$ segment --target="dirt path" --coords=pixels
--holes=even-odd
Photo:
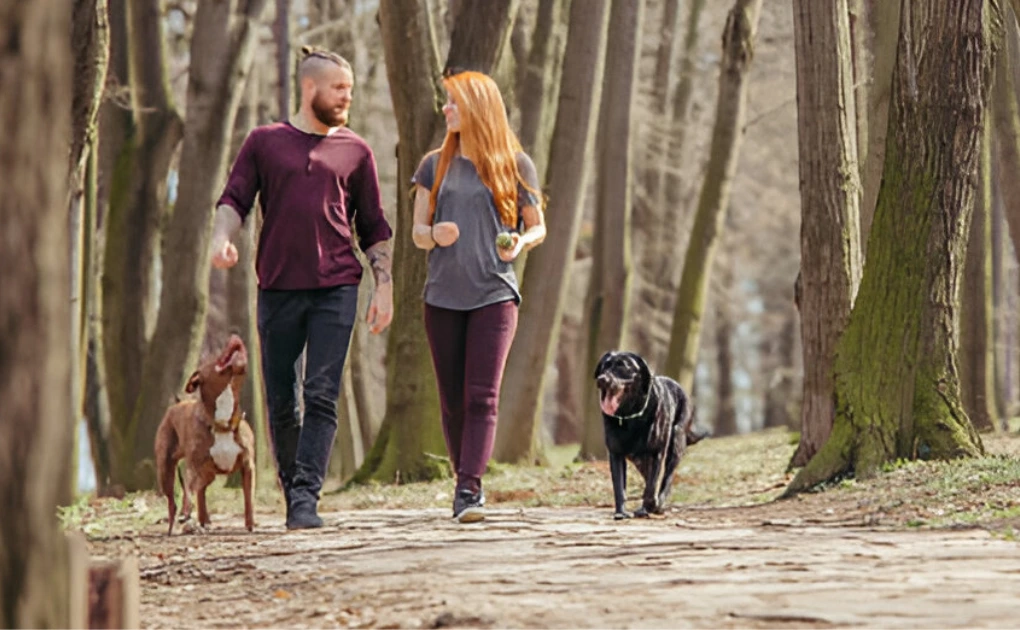
[[[450,522],[442,510],[363,510],[326,514],[327,527],[319,531],[284,533],[279,515],[262,514],[255,534],[244,533],[240,520],[217,516],[209,533],[163,537],[155,526],[139,535],[91,543],[93,554],[138,553],[142,570],[142,627],[816,627],[845,626],[892,627],[1001,627],[1015,625],[1020,579],[1020,550],[1015,542],[997,539],[982,531],[895,531],[746,516],[746,511],[706,509],[678,512],[663,519],[614,523],[605,509],[492,509],[487,523],[467,527]]]

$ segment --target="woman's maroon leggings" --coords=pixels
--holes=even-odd
[[[460,311],[425,305],[424,320],[438,386],[442,415],[442,423],[449,455],[458,479],[458,487],[467,487],[476,492],[494,446],[501,381],[507,357],[517,327],[518,309],[516,302],[506,301],[468,311]]]

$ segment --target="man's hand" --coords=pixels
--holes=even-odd
[[[392,262],[389,241],[383,241],[369,247],[365,253],[370,262],[375,281],[375,289],[366,320],[372,333],[377,334],[383,331],[391,323],[393,315],[393,285],[391,276]]]
[[[233,243],[225,239],[216,244],[214,241],[211,261],[213,266],[220,269],[227,269],[233,267],[238,261],[239,255],[237,250]]]
[[[369,327],[370,332],[374,334],[380,333],[388,327],[392,320],[393,316],[393,306],[392,283],[387,283],[377,286],[373,294],[366,321]]]
[[[459,229],[456,223],[449,221],[437,222],[432,227],[432,236],[436,243],[441,247],[447,247],[455,243],[459,237]]]
[[[210,245],[211,263],[214,268],[227,269],[233,267],[238,261],[238,251],[230,239],[238,230],[242,222],[239,213],[228,205],[220,205],[216,211]]]

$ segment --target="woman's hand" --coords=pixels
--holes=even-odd
[[[499,235],[505,239],[508,235],[510,241],[509,246],[505,247],[501,246],[500,239],[497,239],[497,243],[496,247],[499,258],[505,262],[513,262],[523,249],[523,242],[520,234],[516,233],[506,233]]]
[[[447,247],[455,243],[459,237],[459,229],[455,222],[448,221],[435,223],[432,227],[432,237],[438,246],[443,247]]]

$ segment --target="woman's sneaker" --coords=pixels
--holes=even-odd
[[[481,521],[485,519],[484,508],[485,499],[484,493],[481,489],[476,493],[467,488],[462,488],[456,492],[453,507],[453,516],[459,523],[472,523]]]

